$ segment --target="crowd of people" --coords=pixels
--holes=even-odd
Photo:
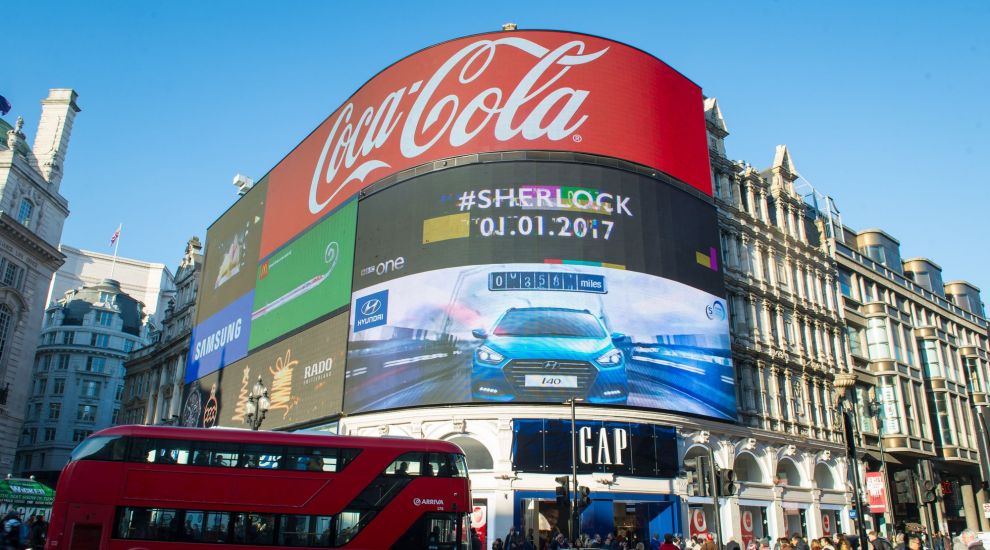
[[[5,550],[40,550],[44,548],[48,527],[48,523],[42,515],[31,515],[26,521],[20,511],[12,509],[4,517],[0,523],[1,528],[0,533],[0,549]]]
[[[611,550],[861,550],[857,535],[836,534],[829,537],[807,539],[799,533],[774,539],[767,537],[750,539],[743,545],[731,537],[721,546],[710,533],[700,536],[683,537],[679,534],[666,534],[661,538],[659,534],[654,534],[650,540],[640,540],[633,530],[622,533],[592,534],[583,533],[575,539],[569,539],[555,527],[548,535],[542,533],[535,537],[532,528],[525,536],[522,531],[512,528],[507,535],[494,541],[492,550],[557,550],[565,548],[597,548]],[[955,536],[937,532],[930,535],[924,530],[908,532],[899,531],[891,541],[874,531],[869,531],[867,550],[987,550],[974,530],[967,529]]]

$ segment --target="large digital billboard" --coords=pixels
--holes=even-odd
[[[666,64],[639,49],[598,37],[555,31],[511,31],[470,36],[441,43],[396,62],[369,80],[269,173],[271,191],[265,205],[265,218],[279,222],[264,225],[260,254],[265,257],[366,186],[389,175],[427,162],[473,153],[520,150],[574,151],[623,159],[660,170],[709,195],[711,188],[701,89]]]
[[[459,167],[417,177],[365,198],[360,205],[344,410],[351,414],[398,407],[460,403],[538,402],[559,403],[573,396],[594,403],[669,410],[729,420],[735,419],[735,393],[728,324],[718,257],[717,225],[712,205],[686,191],[650,177],[601,166],[552,162],[510,162]]]
[[[357,200],[352,200],[302,235],[261,262],[257,269],[257,279],[252,313],[249,347],[253,349],[296,328],[347,305],[350,298],[352,263],[354,255],[354,238],[357,213]]]
[[[260,376],[269,393],[271,404],[263,425],[264,429],[274,429],[318,418],[337,415],[341,412],[347,332],[347,314],[341,314],[281,341],[187,385],[181,418],[182,425],[201,427],[244,427],[247,396]]]
[[[197,322],[201,323],[253,289],[260,243],[265,199],[268,186],[267,178],[257,183],[251,191],[240,199],[208,229],[205,258],[197,305]]]

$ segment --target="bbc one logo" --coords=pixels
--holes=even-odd
[[[355,333],[368,329],[387,324],[388,298],[388,290],[383,290],[357,299],[354,306],[355,315],[354,328]]]

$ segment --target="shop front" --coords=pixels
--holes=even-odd
[[[599,538],[604,542],[609,535],[630,542],[629,547],[634,547],[636,541],[647,542],[653,535],[679,532],[682,524],[680,498],[673,495],[632,494],[604,492],[591,492],[591,505],[583,510],[580,517],[579,538],[593,540]],[[519,526],[526,537],[533,541],[537,548],[543,548],[552,533],[559,531],[566,532],[566,513],[562,513],[552,491],[516,491],[515,496],[515,512],[513,525]]]
[[[677,432],[673,427],[623,422],[581,420],[573,423],[575,431],[572,438],[570,421],[554,419],[515,419],[513,423],[512,469],[544,486],[536,490],[514,490],[513,526],[518,528],[540,548],[540,541],[559,531],[570,538],[606,539],[610,535],[631,541],[648,541],[652,535],[679,532],[683,514],[680,498],[672,494],[671,480],[678,474]],[[556,491],[558,487],[574,491],[572,480],[574,470],[578,473],[578,484],[587,488],[589,499],[579,512],[578,533],[571,534],[566,510]],[[637,489],[630,491],[612,491],[614,484]],[[637,491],[641,487],[650,487],[658,492]]]
[[[769,526],[769,516],[767,512],[768,502],[739,500],[739,507],[741,542],[744,547],[752,540],[758,541],[765,537],[769,536],[770,531]]]

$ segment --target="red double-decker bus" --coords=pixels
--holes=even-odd
[[[457,445],[438,441],[231,430],[138,426],[120,426],[97,432],[77,447],[58,481],[46,550],[139,550],[292,547],[366,549],[469,549],[470,490],[465,458]]]

